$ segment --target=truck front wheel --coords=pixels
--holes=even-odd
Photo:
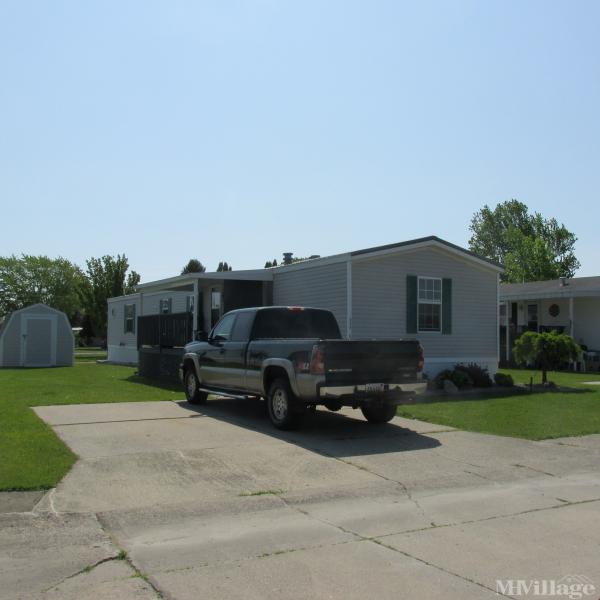
[[[396,414],[396,405],[389,402],[383,402],[381,403],[374,403],[365,405],[361,407],[362,413],[369,423],[381,424],[389,422]]]
[[[204,404],[207,400],[208,394],[199,390],[199,382],[193,369],[187,369],[185,376],[185,392],[187,401],[191,404]]]
[[[301,423],[304,412],[299,405],[296,400],[287,379],[282,378],[274,380],[270,387],[267,398],[267,406],[270,419],[275,427],[282,430],[289,430],[297,428]]]

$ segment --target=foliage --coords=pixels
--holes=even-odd
[[[206,271],[206,269],[202,263],[198,259],[192,258],[188,262],[183,268],[180,275],[191,273],[202,273]]]
[[[232,267],[228,265],[229,264],[225,261],[226,262],[219,262],[219,264],[217,268],[217,272],[219,272],[232,271]]]
[[[129,265],[126,255],[118,255],[114,257],[106,255],[100,258],[92,258],[86,261],[87,266],[86,277],[81,288],[81,294],[86,314],[89,319],[90,328],[97,337],[106,338],[107,322],[108,298],[120,296],[133,293],[140,280],[140,275],[133,270],[128,273]]]
[[[9,257],[0,257],[0,316],[12,311],[37,303],[43,303],[66,313],[72,321],[81,308],[81,301],[78,291],[84,278],[81,269],[69,261],[61,257],[54,259],[44,256],[23,255],[19,257],[13,255]]]
[[[473,382],[469,375],[466,372],[454,369],[452,370],[447,369],[440,372],[434,379],[434,385],[439,389],[444,389],[444,380],[449,380],[456,385],[457,388],[462,389],[472,386]]]
[[[499,204],[493,209],[486,205],[472,217],[470,228],[472,235],[469,241],[471,251],[504,264],[506,268],[503,281],[514,282],[555,279],[562,277],[572,277],[580,265],[574,253],[576,236],[553,218],[547,220],[539,213],[530,214],[525,204],[513,199]]]
[[[277,267],[278,265],[277,260],[275,259],[272,260],[274,261],[266,261],[264,268],[266,269],[267,268]]]
[[[480,387],[482,388],[491,387],[492,381],[487,368],[481,366],[476,363],[470,363],[466,364],[458,364],[454,366],[455,371],[461,371],[467,374],[475,387]]]
[[[513,353],[516,361],[520,364],[532,362],[539,366],[542,371],[542,382],[547,384],[547,371],[551,369],[558,369],[564,363],[570,360],[576,360],[582,350],[568,334],[560,334],[555,331],[540,333],[529,331],[519,337],[515,342]]]
[[[514,382],[512,377],[510,374],[499,372],[494,375],[494,381],[498,386],[505,387],[510,387],[514,386]]]

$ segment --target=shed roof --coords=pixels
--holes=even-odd
[[[557,298],[564,297],[600,296],[600,276],[595,276],[591,277],[584,277],[572,278],[563,280],[559,279],[555,280],[539,281],[523,283],[501,284],[499,292],[501,300],[517,299]]]

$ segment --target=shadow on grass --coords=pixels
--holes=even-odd
[[[135,374],[125,378],[124,380],[128,382],[157,388],[169,391],[179,392],[183,392],[183,388],[181,383],[145,377]]]

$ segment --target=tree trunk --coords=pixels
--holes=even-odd
[[[547,384],[547,370],[545,367],[542,371],[542,383],[543,385]]]

